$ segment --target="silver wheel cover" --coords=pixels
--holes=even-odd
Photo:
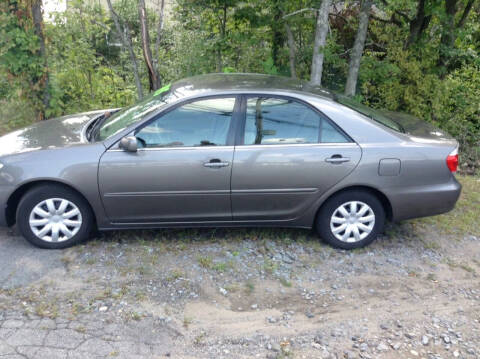
[[[334,211],[330,221],[330,228],[333,235],[342,242],[353,243],[363,240],[370,234],[374,227],[375,223],[375,215],[371,207],[365,203],[358,201],[350,201],[341,205]]]
[[[43,201],[37,204],[30,213],[29,220],[30,230],[40,239],[47,242],[62,242],[71,238],[77,234],[81,227],[82,223],[82,217],[79,208],[72,202],[68,200],[60,198],[51,198]]]

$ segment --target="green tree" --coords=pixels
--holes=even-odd
[[[0,3],[0,66],[2,70],[6,74],[10,84],[19,90],[21,96],[33,106],[38,120],[45,119],[50,97],[49,92],[49,72],[47,64],[47,56],[41,8],[41,0],[27,0],[21,1],[11,0]]]

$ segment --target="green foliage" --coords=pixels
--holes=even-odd
[[[471,172],[476,168],[480,167],[480,67],[477,65],[468,65],[456,70],[452,73],[441,83],[437,98],[438,102],[434,110],[438,120],[438,124],[459,140],[462,146],[461,160],[465,168],[469,163]]]
[[[480,104],[477,99],[480,94],[480,66],[477,60],[464,64],[443,78],[439,74],[436,66],[439,54],[438,45],[434,43],[426,44],[414,50],[404,50],[403,43],[395,39],[402,39],[398,30],[388,32],[383,29],[373,29],[374,34],[379,34],[387,47],[387,53],[367,50],[364,55],[360,74],[361,94],[363,102],[374,107],[410,113],[418,117],[428,121],[445,130],[457,139],[461,146],[461,160],[464,170],[473,171],[480,166]]]
[[[408,18],[413,19],[416,15],[418,0],[395,0],[376,4],[375,16],[386,21],[371,19],[363,58],[361,63],[356,98],[370,106],[411,113],[444,129],[457,138],[461,144],[461,161],[465,168],[472,171],[480,167],[480,112],[479,108],[480,88],[480,9],[477,2],[462,26],[451,29],[451,20],[445,10],[445,1],[426,2],[425,14],[431,17],[427,28],[411,46],[405,46],[410,30]],[[164,84],[193,75],[218,71],[229,72],[255,72],[290,76],[289,49],[284,25],[287,21],[294,37],[296,52],[296,73],[300,79],[309,80],[316,20],[314,11],[305,11],[284,19],[283,15],[302,9],[318,7],[318,0],[177,0],[174,6],[168,1],[164,27],[159,39],[158,53],[153,54]],[[129,54],[122,49],[121,39],[107,9],[94,2],[71,0],[67,12],[57,14],[53,22],[45,24],[50,85],[50,103],[46,113],[49,117],[93,109],[121,107],[136,101],[136,91]],[[43,75],[43,64],[38,55],[39,43],[28,20],[9,11],[6,1],[0,4],[0,113],[0,131],[4,132],[32,122],[36,106],[36,80]],[[358,3],[346,2],[344,8],[339,7],[330,15],[330,30],[324,51],[325,55],[322,83],[329,88],[343,92],[348,70],[349,57],[358,24]],[[143,87],[148,88],[147,70],[143,61],[137,4],[136,0],[116,0],[113,4],[122,21],[128,25]],[[153,51],[157,36],[158,10],[147,9]],[[467,1],[460,0],[453,24],[458,24]],[[453,34],[453,45],[445,40],[445,34]]]
[[[6,98],[17,103],[21,99],[38,110],[43,108],[39,93],[41,92],[40,80],[43,76],[45,71],[43,59],[39,55],[39,38],[34,34],[33,24],[24,8],[20,8],[3,1],[0,5],[0,74],[2,78],[1,82],[3,88],[0,92],[0,98]],[[5,87],[10,88],[8,92]]]
[[[6,100],[0,100],[0,135],[14,130],[23,127],[27,126],[34,122],[35,118],[35,113],[31,107],[22,99],[15,99],[15,96],[12,97]]]
[[[121,107],[133,102],[135,98],[135,88],[125,60],[121,58],[117,46],[111,46],[116,40],[110,28],[111,22],[102,8],[93,8],[75,7],[58,17],[53,24],[48,26],[47,32],[51,42],[50,51],[51,80],[53,91],[48,114],[50,116],[109,107]]]
[[[262,63],[263,67],[263,73],[271,75],[278,75],[278,71],[275,65],[272,57],[269,57],[267,60]]]

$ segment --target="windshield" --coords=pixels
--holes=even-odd
[[[102,122],[96,135],[96,140],[102,141],[116,134],[136,122],[142,119],[146,115],[177,99],[177,97],[170,90],[170,85],[166,85],[160,89],[145,98],[141,101],[131,106],[117,112],[110,117],[106,118],[103,123]]]
[[[405,132],[402,126],[398,123],[382,114],[380,111],[370,108],[355,101],[348,97],[342,95],[336,94],[335,96],[335,100],[340,103],[358,112],[387,127],[396,131],[404,133]]]

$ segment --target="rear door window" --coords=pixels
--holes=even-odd
[[[247,97],[245,130],[244,133],[244,144],[247,145],[303,144],[326,143],[341,143],[350,142],[348,138],[319,113],[303,103],[287,98],[263,97]]]

